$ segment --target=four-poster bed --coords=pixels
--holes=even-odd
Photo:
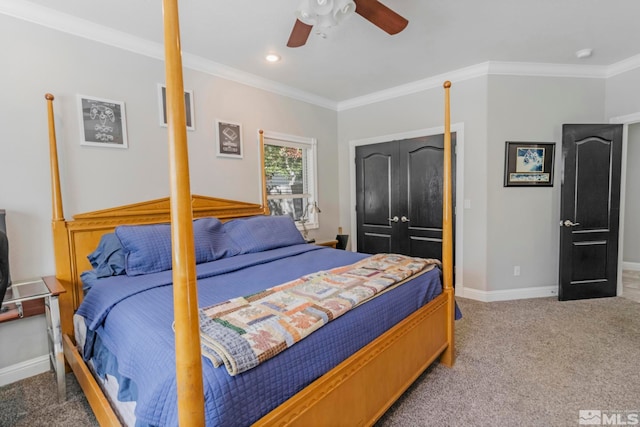
[[[84,298],[81,273],[92,268],[86,257],[96,249],[105,234],[111,233],[118,227],[171,223],[172,258],[171,287],[173,307],[175,337],[175,392],[177,396],[177,421],[184,426],[205,425],[205,395],[210,394],[209,385],[203,383],[203,372],[209,370],[201,351],[198,302],[202,290],[194,256],[194,219],[214,217],[224,222],[269,213],[264,192],[261,205],[192,195],[190,191],[177,4],[176,0],[164,0],[164,7],[168,120],[170,160],[170,198],[140,203],[77,215],[71,220],[64,220],[53,112],[53,96],[47,93],[52,181],[52,221],[57,279],[67,292],[61,297],[60,306],[65,356],[101,425],[119,425],[122,421],[82,357],[75,342],[73,316]],[[449,366],[454,364],[454,325],[455,307],[453,285],[453,271],[449,96],[450,82],[445,82],[445,122],[442,292],[401,319],[312,381],[297,390],[256,421],[255,425],[350,425],[373,424],[427,367],[436,359]],[[297,256],[319,259],[341,251],[321,247]],[[408,286],[400,286],[358,308],[364,310],[370,304],[387,304],[387,298]],[[293,354],[311,343],[293,346],[281,354]],[[317,261],[324,269],[331,262]],[[311,335],[326,335],[324,328]],[[337,324],[342,318],[325,326]]]

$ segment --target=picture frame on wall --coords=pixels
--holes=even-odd
[[[125,106],[124,102],[78,94],[77,101],[80,117],[80,129],[81,145],[98,147],[121,148],[128,148],[126,117]]]
[[[242,131],[241,124],[225,120],[216,119],[215,123],[216,133],[216,153],[219,157],[242,158],[243,154]]]
[[[505,162],[504,187],[538,186],[545,187],[553,187],[553,181],[555,143],[539,142],[517,142],[507,141],[505,149]]]
[[[195,129],[194,106],[194,98],[192,90],[184,90],[185,101],[186,123],[187,130],[194,131]],[[162,127],[167,127],[166,93],[166,86],[162,84],[158,84],[158,94],[159,116],[159,122]]]

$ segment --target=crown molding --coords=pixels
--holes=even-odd
[[[187,68],[284,96],[338,112],[424,91],[440,87],[445,80],[458,82],[488,75],[589,78],[605,79],[640,67],[640,55],[635,56],[607,66],[578,65],[574,64],[549,64],[491,61],[485,62],[372,93],[338,102],[304,91],[191,54],[183,53],[183,66]],[[163,61],[164,57],[164,47],[160,44],[67,14],[22,0],[1,0],[0,5],[0,13],[66,33]]]
[[[354,98],[338,103],[338,111],[341,111],[423,91],[440,87],[446,79],[454,83],[478,77],[489,75],[529,76],[548,77],[595,78],[606,78],[609,74],[607,66],[598,66],[563,64],[551,64],[495,61],[486,62],[463,68],[418,81],[376,92],[360,97]],[[640,59],[635,66],[640,67]]]
[[[513,62],[489,61],[488,74],[491,75],[531,76],[542,77],[559,77],[582,78],[606,78],[607,74],[607,66],[602,66],[567,64],[556,64]]]
[[[298,100],[322,107],[332,110],[337,110],[337,102],[300,90],[294,88],[290,86],[267,79],[205,59],[199,56],[186,53],[183,53],[183,65],[187,68],[253,87]]]
[[[486,62],[445,73],[402,85],[343,101],[338,103],[337,111],[342,111],[383,101],[402,96],[409,95],[419,92],[440,87],[447,80],[454,82],[458,82],[486,75],[488,70]]]
[[[640,68],[640,54],[635,56],[631,57],[613,64],[607,67],[607,78],[612,77],[625,72]]]
[[[48,8],[25,1],[17,0],[3,0],[0,4],[0,13],[29,22],[76,36],[108,45],[164,61],[164,49],[161,44],[155,43],[105,26]]]
[[[0,4],[0,13],[66,33],[156,59],[164,61],[164,48],[162,44],[157,43],[67,14],[22,0],[3,0]],[[183,67],[195,70],[277,94],[333,110],[337,110],[337,102],[252,74],[238,70],[192,54],[183,53]]]

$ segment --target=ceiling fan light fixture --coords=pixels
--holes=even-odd
[[[393,35],[403,31],[408,24],[408,20],[400,15],[377,0],[301,0],[298,8],[295,13],[297,18],[292,29],[286,47],[295,48],[305,45],[312,30],[316,25],[315,32],[324,39],[327,35],[326,30],[339,24],[353,14],[357,14],[388,34]]]
[[[324,15],[328,14],[333,10],[334,4],[334,0],[310,0],[310,5],[313,11],[318,15]]]
[[[306,24],[311,26],[316,25],[318,18],[317,14],[316,14],[312,11],[309,9],[302,9],[302,8],[296,11],[296,18],[302,22]]]
[[[356,8],[354,0],[302,0],[296,14],[297,19],[305,24],[313,26],[317,25],[325,29],[335,26],[354,13]]]
[[[351,0],[335,0],[335,4],[332,13],[336,24],[339,24],[349,17],[353,15],[355,11],[356,7],[355,2]]]
[[[324,15],[318,15],[318,19],[316,25],[322,29],[326,29],[330,28],[334,26],[338,23],[334,17],[333,14],[326,14]]]

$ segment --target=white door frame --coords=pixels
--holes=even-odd
[[[619,234],[618,260],[617,289],[617,295],[622,297],[623,291],[622,276],[624,253],[623,255],[624,245],[624,230],[625,216],[626,194],[627,157],[628,145],[628,131],[629,125],[640,123],[640,112],[632,114],[610,118],[609,122],[612,124],[623,124],[622,153],[621,178],[620,199]]]
[[[350,184],[350,216],[352,240],[351,248],[354,252],[357,247],[356,183],[356,166],[355,161],[356,147],[360,146],[428,136],[444,134],[444,126],[399,133],[349,141],[349,162]],[[455,253],[456,269],[455,273],[456,286],[463,286],[463,225],[464,175],[464,123],[451,124],[451,131],[456,133],[456,211]]]

